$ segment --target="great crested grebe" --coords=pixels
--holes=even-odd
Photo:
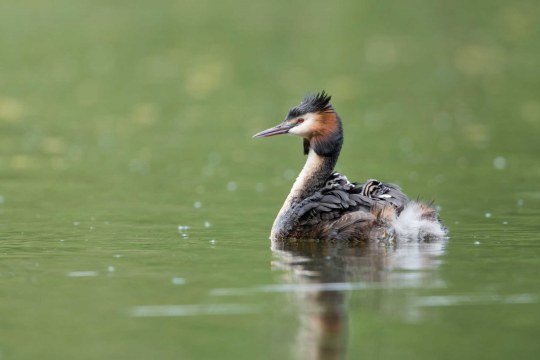
[[[307,160],[275,220],[271,232],[271,240],[300,239],[350,240],[377,240],[387,242],[402,239],[418,241],[445,238],[447,229],[439,222],[437,211],[431,204],[409,200],[397,185],[383,183],[376,180],[370,180],[362,184],[349,182],[345,176],[333,171],[343,145],[343,132],[340,118],[330,103],[331,97],[323,91],[321,93],[305,96],[298,106],[291,108],[284,121],[279,125],[258,133],[252,137],[266,137],[283,134],[290,134],[302,137],[304,150]]]

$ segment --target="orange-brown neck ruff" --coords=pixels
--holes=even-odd
[[[306,155],[311,147],[319,156],[338,156],[343,143],[343,133],[341,121],[339,117],[335,111],[329,110],[318,114],[316,121],[309,139],[304,139],[304,152]]]

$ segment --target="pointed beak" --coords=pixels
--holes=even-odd
[[[254,135],[253,138],[255,138],[268,137],[282,134],[286,134],[294,125],[293,125],[280,124],[276,126],[266,130],[260,132]]]

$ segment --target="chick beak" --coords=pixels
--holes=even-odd
[[[254,135],[253,138],[255,138],[268,137],[282,134],[286,134],[294,125],[280,124],[276,126],[266,130],[260,132]]]

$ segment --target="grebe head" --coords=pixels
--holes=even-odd
[[[323,91],[322,92],[305,96],[299,105],[290,109],[284,121],[280,124],[274,127],[255,134],[254,138],[271,136],[283,134],[290,134],[302,137],[304,138],[304,152],[306,155],[311,147],[318,155],[324,156],[328,156],[339,153],[343,140],[341,121],[339,117],[330,103],[331,97]]]

